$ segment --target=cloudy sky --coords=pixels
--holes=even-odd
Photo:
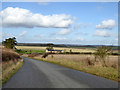
[[[105,2],[55,2],[47,3],[35,2],[37,3],[29,2],[16,2],[18,3],[12,2],[5,2],[7,3],[2,3],[2,9],[0,12],[0,19],[2,18],[2,28],[2,32],[0,32],[2,36],[2,41],[6,38],[12,37],[14,36],[16,37],[18,42],[21,43],[47,43],[66,44],[71,44],[92,45],[117,45],[118,41],[118,28],[117,24],[118,20],[118,3],[116,2],[107,3]]]

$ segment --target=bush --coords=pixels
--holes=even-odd
[[[44,53],[42,57],[42,58],[46,58],[48,55],[48,53]]]
[[[94,61],[92,60],[88,57],[86,59],[82,60],[83,65],[88,66],[90,65],[94,65]]]
[[[102,62],[103,68],[104,66],[107,67],[106,60],[107,60],[107,56],[112,52],[112,47],[104,46],[100,46],[102,47],[98,47],[95,53],[95,58],[97,58]]]
[[[28,54],[28,57],[34,57],[40,54],[36,53],[31,53],[33,54]]]
[[[20,59],[20,55],[15,52],[14,51],[10,49],[2,48],[2,61],[17,60]]]

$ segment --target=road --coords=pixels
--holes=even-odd
[[[57,65],[46,62],[36,60],[23,57],[24,61],[24,63],[23,65],[18,71],[8,82],[3,85],[3,88],[116,88],[118,87],[118,83],[111,80],[110,80],[93,75],[82,72],[75,70],[67,68],[66,68],[62,66]]]

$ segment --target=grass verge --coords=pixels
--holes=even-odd
[[[6,83],[18,70],[22,67],[24,61],[22,60],[18,61],[17,63],[15,63],[11,61],[12,63],[13,64],[9,66],[4,70],[2,70],[2,84]]]

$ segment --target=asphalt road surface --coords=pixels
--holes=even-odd
[[[62,66],[57,65],[46,62],[36,60],[32,59],[26,58],[23,57],[24,61],[23,67],[20,68],[16,74],[11,77],[11,79],[7,81],[8,82],[3,85],[3,88],[116,88],[118,87],[118,83],[111,80],[110,80],[93,75],[82,72],[75,70],[67,68],[66,68]]]

